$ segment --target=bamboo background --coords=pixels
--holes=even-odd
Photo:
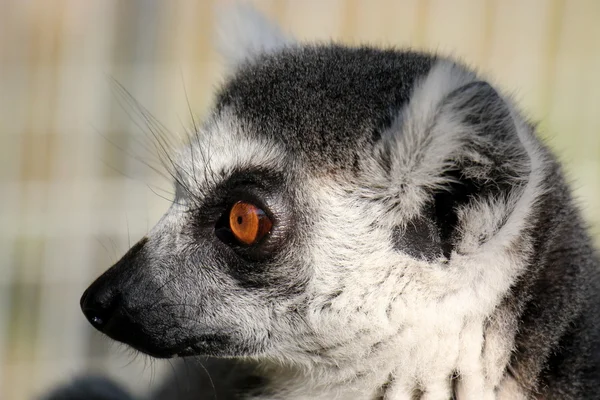
[[[187,102],[200,118],[211,104],[211,94],[223,75],[219,57],[211,48],[214,0],[0,0],[0,400],[30,399],[50,386],[85,371],[104,371],[139,393],[147,389],[170,364],[134,355],[92,331],[79,310],[79,298],[85,287],[151,227],[168,205],[168,183],[135,156],[150,160],[147,134],[121,106],[109,79],[116,79],[168,129],[179,133],[190,120]],[[540,130],[564,161],[581,204],[597,235],[600,227],[600,49],[600,0],[288,0],[256,1],[257,5],[299,38],[311,40],[334,39],[350,43],[365,42],[430,49],[458,56],[491,76],[493,81],[516,95],[524,109],[540,124]]]

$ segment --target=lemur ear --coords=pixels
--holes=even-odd
[[[530,139],[531,129],[506,99],[487,83],[479,80],[470,72],[453,65],[446,64],[436,67],[415,89],[410,102],[388,131],[384,133],[379,155],[382,165],[389,166],[389,190],[396,191],[394,208],[398,230],[396,238],[399,247],[406,247],[409,253],[431,259],[442,255],[448,258],[458,242],[463,241],[465,232],[477,237],[476,242],[490,238],[510,215],[529,180],[535,151]],[[410,242],[411,237],[419,237],[419,249],[414,249],[415,243]]]
[[[294,43],[292,37],[284,34],[278,25],[268,19],[251,5],[245,2],[230,0],[217,4],[216,46],[225,59],[229,67],[233,67],[260,54],[274,51]]]
[[[527,141],[528,130],[526,124],[506,100],[487,82],[475,81],[461,87],[450,93],[443,103],[439,114],[442,120],[454,114],[455,122],[463,131],[466,136],[462,141],[461,146],[447,156],[451,167],[440,171],[440,175],[446,182],[442,188],[433,191],[433,217],[437,224],[443,254],[448,259],[453,249],[462,252],[472,251],[493,237],[510,217],[530,178],[531,166],[531,159],[522,138]]]

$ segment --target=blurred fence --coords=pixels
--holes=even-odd
[[[87,370],[105,371],[140,392],[168,366],[128,352],[93,332],[80,313],[78,303],[82,291],[92,279],[113,262],[154,223],[167,206],[169,185],[137,158],[151,162],[153,156],[146,151],[149,139],[122,107],[111,83],[112,77],[124,85],[137,100],[172,131],[182,131],[189,122],[188,102],[199,117],[206,111],[221,74],[219,58],[211,48],[214,2],[203,0],[0,0],[0,399],[28,399],[50,385]],[[304,0],[274,1],[260,1],[256,4],[301,39],[338,39],[351,43],[365,42],[433,49],[458,56],[488,74],[505,89],[512,91],[565,161],[583,207],[597,234],[600,220],[600,2],[596,0],[386,0]]]

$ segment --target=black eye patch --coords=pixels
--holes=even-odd
[[[265,262],[277,256],[286,242],[293,228],[293,217],[292,197],[288,191],[284,175],[274,171],[263,169],[248,169],[236,171],[214,188],[209,195],[204,198],[202,204],[193,213],[194,234],[201,240],[211,240],[217,248],[226,246],[238,257],[243,261],[250,263]],[[268,231],[262,232],[262,238],[254,243],[245,242],[237,238],[231,228],[230,214],[236,205],[241,203],[251,205],[262,212],[268,221]]]

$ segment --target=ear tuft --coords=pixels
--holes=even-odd
[[[290,36],[285,35],[277,25],[271,21],[250,4],[237,1],[225,1],[217,5],[216,47],[223,56],[230,67],[234,67],[245,61],[263,53],[269,53],[295,43]]]

